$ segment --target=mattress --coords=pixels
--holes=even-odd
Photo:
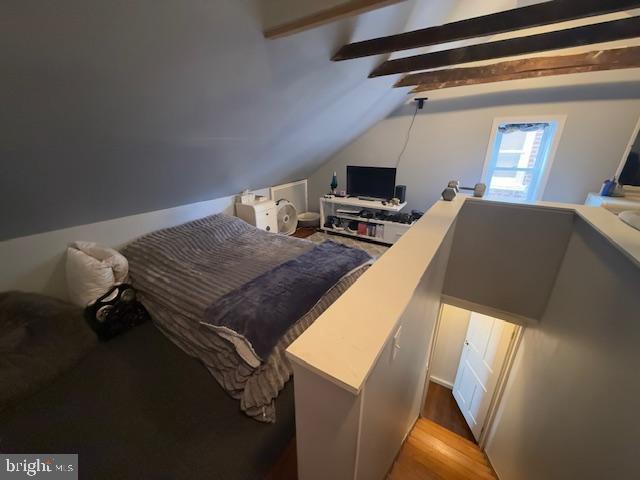
[[[271,353],[259,366],[250,365],[241,358],[232,343],[200,323],[207,308],[218,299],[277,266],[311,250],[315,244],[305,240],[263,232],[237,218],[222,214],[218,214],[144,236],[126,247],[123,252],[129,261],[131,281],[138,291],[140,299],[149,311],[155,324],[181,349],[200,360],[230,396],[239,400],[242,411],[259,421],[274,422],[276,418],[275,400],[292,373],[291,366],[285,356],[285,350],[301,333],[359,277],[366,267],[358,269],[343,278],[332,288],[301,318],[284,334]]]

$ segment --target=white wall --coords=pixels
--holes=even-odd
[[[438,383],[452,388],[454,383],[462,352],[470,317],[470,311],[457,307],[451,305],[443,304],[438,332],[433,354],[430,375],[430,379]]]
[[[299,476],[301,480],[322,479],[368,480],[384,478],[401,446],[403,440],[415,422],[422,407],[428,355],[432,347],[433,331],[440,307],[442,286],[454,232],[455,218],[465,200],[457,199],[453,202],[440,202],[397,242],[370,268],[286,350],[294,366],[296,405],[296,429]],[[337,390],[342,390],[352,397],[351,402],[345,402]],[[354,432],[353,409],[358,411],[358,425]]]
[[[502,480],[637,478],[637,400],[640,393],[640,378],[636,372],[639,359],[640,325],[636,320],[640,311],[640,256],[634,232],[603,209],[579,206],[574,209],[563,205],[519,206],[461,199],[439,202],[302,335],[286,350],[298,368],[310,372],[301,385],[296,384],[297,415],[305,416],[297,425],[301,479],[327,478],[318,466],[325,462],[332,478],[354,478],[371,479],[382,478],[402,440],[403,425],[408,430],[420,405],[415,402],[426,374],[420,359],[433,347],[425,348],[441,296],[442,279],[448,266],[442,248],[455,250],[445,242],[437,255],[430,252],[455,219],[453,246],[472,218],[458,214],[462,203],[482,203],[500,213],[534,209],[552,219],[539,225],[542,232],[552,231],[557,247],[534,252],[538,262],[554,267],[555,278],[544,311],[526,329],[514,370],[505,392],[503,407],[497,416],[487,450]],[[517,257],[519,245],[532,235],[525,229],[520,229],[522,237],[506,247],[496,242],[490,243],[508,258]],[[567,234],[557,235],[556,209],[564,209],[572,217]],[[427,254],[434,257],[416,290],[414,282]],[[515,261],[508,278],[530,274]],[[353,400],[344,402],[333,391],[342,388],[353,394]],[[394,348],[393,339],[398,325],[402,325],[399,349]],[[359,409],[359,427],[354,429],[354,409]],[[558,262],[554,252],[558,249],[565,253]],[[499,228],[492,229],[496,239],[502,234]],[[503,285],[490,282],[499,291]]]
[[[327,8],[328,0],[244,0],[230,1],[174,0],[144,0],[121,2],[73,0],[0,2],[0,17],[3,21],[0,57],[8,74],[0,76],[2,115],[0,119],[0,240],[219,198],[249,187],[263,187],[307,176],[336,151],[396,108],[404,100],[404,90],[392,90],[393,77],[372,81],[366,77],[382,60],[381,55],[347,62],[330,62],[331,55],[345,43],[399,33],[412,25],[439,24],[449,20],[458,0],[410,0],[276,40],[264,39],[263,28]],[[464,9],[468,14],[492,12],[504,6],[506,0],[465,1],[482,5],[475,9]],[[330,0],[332,5],[346,0]]]
[[[527,327],[486,450],[501,480],[629,479],[639,477],[638,452],[640,378],[638,374],[640,334],[640,268],[617,250],[583,221],[578,218],[545,313],[539,324]]]
[[[454,231],[450,231],[422,278],[399,322],[396,332],[401,329],[398,336],[389,340],[382,351],[363,387],[362,413],[355,480],[383,479],[393,463],[401,445],[415,423],[422,408],[427,370],[428,355],[433,344],[433,335],[440,305],[440,295]]]
[[[409,208],[425,210],[437,199],[450,179],[460,179],[463,185],[472,185],[480,181],[493,121],[496,117],[538,115],[567,115],[567,119],[542,200],[575,203],[583,203],[589,191],[597,191],[605,178],[614,175],[640,115],[640,82],[619,82],[576,86],[537,88],[537,84],[524,84],[527,88],[427,101],[423,110],[418,113],[408,146],[399,166],[397,184],[407,184]],[[346,165],[395,166],[407,132],[415,106],[411,104],[402,107],[366,132],[334,156],[310,177],[310,208],[317,209],[317,198],[327,192],[333,170],[337,171],[340,190],[346,187]],[[626,78],[635,78],[630,72]]]
[[[68,228],[4,241],[0,243],[0,291],[9,290],[22,290],[42,293],[66,299],[67,293],[64,264],[67,246],[73,241],[80,240],[97,242],[108,246],[117,247],[151,231],[176,225],[219,212],[234,214],[234,205],[235,195],[213,200],[95,223]],[[255,191],[259,194],[269,196],[267,189]]]
[[[511,318],[518,317],[519,323],[537,322],[543,314],[568,242],[571,235],[575,214],[571,211],[554,208],[470,199],[466,201],[457,218],[455,237],[444,283],[443,292],[448,303],[499,318],[506,314]],[[496,315],[487,311],[487,306],[501,315]]]
[[[335,479],[354,480],[357,459],[358,441],[363,395],[356,396],[332,382],[296,363],[292,363],[293,368],[295,397],[296,437],[297,470],[299,480],[314,480]]]
[[[295,377],[296,421],[298,465],[298,475],[301,480],[367,480],[384,478],[391,466],[405,438],[417,419],[422,406],[427,362],[440,303],[440,294],[453,234],[450,230],[422,277],[402,315],[393,329],[394,335],[387,339],[359,393],[355,394],[326,379],[324,374],[292,361]]]

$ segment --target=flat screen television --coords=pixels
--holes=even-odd
[[[374,167],[347,166],[347,194],[350,196],[363,197],[373,199],[389,200],[394,197],[395,192],[396,172],[396,168]]]

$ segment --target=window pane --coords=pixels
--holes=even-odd
[[[511,150],[522,151],[527,137],[527,132],[512,132],[503,134],[501,145],[501,150]]]
[[[518,131],[518,124],[510,124],[510,128],[499,135],[499,144],[495,146],[495,150],[486,182],[488,186],[486,198],[516,202],[523,202],[533,200],[536,196],[536,188],[546,161],[547,147],[555,130],[554,124],[549,124],[547,128],[530,130],[530,126]]]
[[[489,198],[511,201],[525,201],[528,197],[532,176],[531,172],[519,171],[495,171],[491,179],[488,191]]]
[[[496,165],[496,167],[501,168],[517,168],[519,164],[521,157],[521,153],[505,153],[501,150],[498,154]]]

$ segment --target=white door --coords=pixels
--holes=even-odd
[[[505,358],[512,335],[516,328],[513,324],[478,313],[472,312],[460,361],[454,384],[453,394],[460,408],[476,439],[478,439],[482,431],[488,410]]]

